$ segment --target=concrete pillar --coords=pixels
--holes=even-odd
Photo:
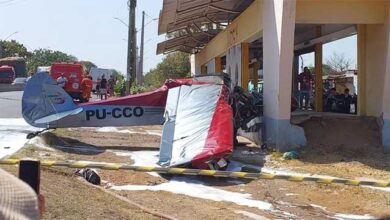
[[[190,58],[191,72],[191,76],[197,76],[201,74],[201,67],[197,62],[196,56],[195,54],[191,54]]]
[[[221,57],[216,57],[214,60],[215,65],[215,69],[214,73],[218,75],[221,75],[222,71],[222,62]]]
[[[299,74],[299,55],[294,54],[293,65],[293,75],[292,94],[297,99],[299,99],[299,93],[298,86],[299,82],[298,78]]]
[[[231,47],[226,53],[226,69],[231,78],[231,84],[233,89],[235,85],[242,86],[242,72],[241,74],[242,66],[241,68],[242,64],[241,53],[242,55],[241,48],[242,44],[238,44],[238,45]]]
[[[367,41],[366,32],[366,25],[362,24],[357,26],[357,45],[358,73],[358,101],[357,105],[358,109],[358,115],[363,116],[367,115],[366,108],[366,39]]]
[[[248,91],[249,75],[249,43],[244,42],[244,43],[241,44],[241,71],[242,77],[241,75],[242,83],[242,89],[243,87],[244,91]]]
[[[322,43],[319,43],[315,45],[315,111],[318,112],[322,112],[323,110],[323,88],[322,71],[322,67],[323,63],[322,62],[323,54],[323,50]],[[316,29],[316,33],[317,37],[321,37],[321,26],[317,26]]]
[[[387,46],[386,51],[386,66],[384,80],[383,90],[382,109],[383,124],[382,131],[382,142],[384,146],[384,148],[386,152],[390,152],[390,98],[390,6],[388,6],[387,9],[388,12],[388,16],[385,24],[386,26],[386,42]]]
[[[292,73],[293,61],[296,0],[264,0],[263,5],[263,19],[264,75],[264,104],[265,132],[264,141],[270,145],[274,146],[279,150],[289,150],[306,144],[306,139],[304,134],[304,130],[300,127],[295,126],[290,124],[291,109]]]
[[[211,59],[207,64],[206,67],[207,65],[207,75],[214,75],[215,73],[215,59]]]

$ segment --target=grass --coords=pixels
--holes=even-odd
[[[45,198],[46,210],[44,214],[44,219],[159,219],[124,201],[122,201],[109,194],[99,189],[89,186],[76,178],[73,174],[74,169],[62,168],[53,168],[41,167],[41,193]],[[39,153],[45,150],[33,145],[29,145],[17,152],[12,158],[17,159],[27,157],[39,158]],[[0,168],[5,170],[17,176],[17,166],[0,166]]]

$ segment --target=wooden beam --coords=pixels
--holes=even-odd
[[[241,84],[242,88],[246,91],[248,91],[249,75],[249,43],[244,42],[244,43],[241,44]]]
[[[323,62],[322,64],[323,53],[323,50],[322,43],[317,43],[315,46],[315,96],[315,111],[318,112],[322,112],[323,110],[323,88],[322,71]],[[321,26],[317,26],[316,31],[317,36],[321,36]]]
[[[221,75],[222,71],[222,62],[221,57],[215,57],[215,74],[220,75]]]

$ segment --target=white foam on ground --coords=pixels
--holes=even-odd
[[[196,180],[192,178],[181,176],[173,177],[169,182],[158,185],[151,186],[143,185],[112,186],[112,189],[117,190],[128,190],[137,191],[141,190],[162,191],[166,191],[178,194],[182,194],[193,197],[211,200],[216,201],[221,201],[232,202],[237,204],[246,206],[251,207],[255,207],[263,210],[267,210],[272,208],[272,204],[261,201],[251,199],[251,194],[246,194],[231,192],[215,188],[210,186],[206,186],[203,182]],[[159,151],[137,151],[135,152],[113,152],[119,156],[129,156],[134,162],[134,166],[155,166],[158,161],[159,157],[158,158]]]
[[[385,191],[386,192],[390,192],[390,187],[379,187],[367,186],[363,186],[363,187],[372,189],[377,190]]]
[[[159,159],[159,151],[137,151],[129,152],[117,151],[113,151],[117,156],[130,157],[134,162],[133,166],[158,166],[157,163]]]
[[[169,182],[151,186],[149,185],[136,185],[114,186],[110,189],[118,190],[141,191],[139,190],[161,191],[165,191],[177,194],[182,194],[188,196],[204,199],[216,201],[220,201],[231,202],[239,205],[257,208],[261,210],[272,210],[272,204],[265,202],[257,200],[251,199],[251,194],[246,194],[227,191],[204,185],[201,181],[194,180],[186,177],[174,177]]]
[[[160,130],[145,130],[146,133],[150,135],[162,136],[162,131]]]
[[[21,118],[6,118],[8,119],[1,118],[0,121],[0,159],[10,156],[22,148],[28,141],[26,137],[28,133],[40,130],[37,128],[35,128],[29,125]]]
[[[296,196],[300,194],[295,193],[287,193],[284,195],[289,196]]]
[[[118,128],[114,127],[104,127],[96,129],[97,132],[106,132],[121,133],[130,133],[130,130],[119,130]]]
[[[118,156],[129,157],[134,161],[134,166],[149,166],[160,167],[157,163],[159,159],[159,151],[137,151],[129,152],[115,151],[111,151]],[[149,174],[156,177],[159,177],[159,174],[155,172],[146,172]]]
[[[314,204],[310,204],[312,207],[320,209],[327,213],[329,215],[328,217],[339,220],[371,220],[378,219],[374,217],[367,214],[365,215],[359,215],[347,214],[337,213],[333,213],[327,210],[326,207],[325,207],[318,205]]]
[[[256,220],[268,220],[270,219],[259,215],[258,215],[254,213],[249,212],[241,210],[236,210],[238,211],[233,211],[237,214],[241,214],[251,219]]]
[[[369,220],[378,219],[374,217],[369,215],[357,215],[341,214],[335,214],[333,218],[340,220]]]
[[[52,148],[48,147],[46,143],[45,143],[41,137],[37,136],[33,138],[28,141],[27,140],[27,144],[30,144],[40,148],[44,150],[51,151],[56,151]]]
[[[162,136],[162,134],[160,130],[145,130],[144,132],[142,131],[137,131],[126,129],[119,129],[116,127],[104,127],[96,129],[95,130],[95,131],[100,132],[106,132],[121,133],[136,134],[151,135]]]

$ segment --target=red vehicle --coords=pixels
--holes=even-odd
[[[6,83],[10,84],[15,80],[15,76],[16,77],[14,68],[11,66],[0,66],[0,83]]]
[[[54,80],[57,80],[63,73],[67,81],[65,85],[64,89],[73,99],[77,99],[81,101],[82,102],[87,101],[89,100],[84,100],[82,96],[82,91],[81,84],[83,77],[86,73],[86,71],[83,65],[78,63],[54,63],[51,67],[50,74]]]

